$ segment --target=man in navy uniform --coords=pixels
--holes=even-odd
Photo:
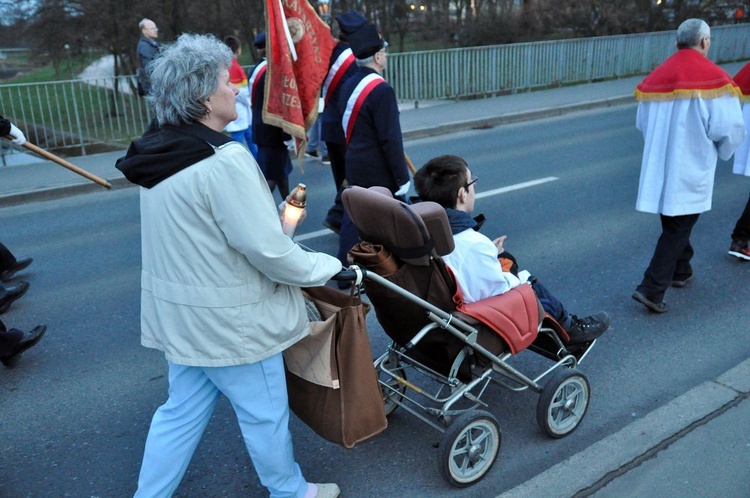
[[[292,170],[292,164],[288,149],[284,141],[291,139],[290,135],[284,132],[281,128],[263,123],[262,116],[265,92],[264,91],[266,78],[267,62],[265,58],[266,42],[266,33],[260,33],[255,38],[253,44],[263,59],[253,70],[249,79],[250,94],[252,113],[252,130],[253,142],[258,146],[258,163],[272,193],[278,185],[282,201],[290,194],[288,176]]]
[[[351,10],[335,17],[340,31],[337,44],[332,53],[329,64],[329,70],[323,85],[322,95],[325,105],[322,118],[321,137],[325,141],[337,192],[334,205],[330,208],[323,224],[335,232],[340,232],[343,214],[343,205],[340,197],[345,178],[345,164],[346,142],[341,123],[341,117],[338,107],[338,98],[342,86],[350,77],[357,73],[358,67],[355,61],[355,57],[347,41],[348,35],[367,24],[367,20],[358,12]]]
[[[347,144],[345,159],[346,169],[345,176],[349,185],[364,187],[379,186],[385,187],[402,200],[409,189],[410,182],[404,154],[398,107],[394,90],[382,76],[387,64],[387,43],[379,35],[374,25],[368,23],[348,35],[348,40],[359,67],[357,72],[344,83],[338,102],[339,111],[342,117],[342,126]],[[346,265],[346,253],[358,242],[357,232],[348,215],[344,213],[340,235],[338,258]]]

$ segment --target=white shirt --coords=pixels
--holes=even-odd
[[[521,283],[519,279],[511,273],[502,271],[501,265],[497,258],[499,253],[493,242],[486,236],[472,229],[468,229],[458,234],[454,235],[455,249],[448,255],[443,258],[456,277],[457,283],[463,293],[464,301],[468,303],[475,302],[491,296],[502,294]]]
[[[236,111],[238,116],[237,119],[231,122],[226,126],[225,131],[231,132],[247,130],[246,129],[252,126],[252,110],[250,104],[249,86],[240,87],[235,102]]]
[[[698,97],[665,101],[643,101],[638,104],[636,126],[644,135],[644,147],[636,210],[674,216],[700,213],[710,210],[711,206],[715,171],[718,157],[728,160],[744,138],[745,130],[739,99],[733,95],[709,99]]]

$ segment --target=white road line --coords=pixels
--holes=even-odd
[[[295,237],[294,240],[300,242],[330,234],[334,234],[333,230],[327,229],[323,229],[317,231],[303,234]]]
[[[554,181],[559,180],[559,177],[546,177],[539,179],[530,181],[508,186],[479,193],[476,194],[476,199],[479,199],[535,186]],[[335,233],[328,229],[323,229],[316,231],[303,234],[295,237],[294,240],[300,242]]]
[[[559,177],[548,177],[539,179],[521,183],[500,188],[475,194],[475,198],[479,199],[496,195],[513,191],[531,187],[550,182],[559,180]]]

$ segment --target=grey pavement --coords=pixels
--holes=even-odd
[[[714,380],[705,382],[604,439],[500,496],[503,497],[556,497],[585,496],[607,497],[648,496],[672,497],[697,496],[750,497],[750,358]],[[401,103],[401,121],[405,140],[552,116],[582,110],[634,103],[633,90],[643,77],[637,76],[474,100]],[[55,164],[23,154],[8,156],[8,166],[0,166],[0,207],[99,190],[103,188]],[[114,166],[116,159],[124,154],[124,150],[67,159],[76,165],[110,182],[115,189],[130,186]],[[722,65],[731,74],[735,74],[744,63]]]

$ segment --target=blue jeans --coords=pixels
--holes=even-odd
[[[545,288],[542,284],[537,281],[532,286],[545,312],[549,314],[560,325],[567,331],[571,325],[571,318],[560,301]]]
[[[257,161],[258,155],[258,150],[252,139],[252,128],[251,126],[246,129],[237,131],[229,132],[232,139],[240,143],[245,142],[248,148],[253,156]]]
[[[217,403],[222,393],[228,398],[236,414],[247,449],[261,482],[269,490],[271,498],[303,498],[307,490],[307,484],[294,458],[291,435],[288,428],[289,410],[283,359],[281,353],[256,363],[224,367],[190,367],[169,362],[169,398],[154,414],[146,443],[135,498],[171,497],[179,485]]]
[[[327,147],[325,142],[320,140],[321,134],[321,116],[319,116],[308,132],[308,141],[307,150],[317,152],[319,148],[322,155],[327,155]]]

